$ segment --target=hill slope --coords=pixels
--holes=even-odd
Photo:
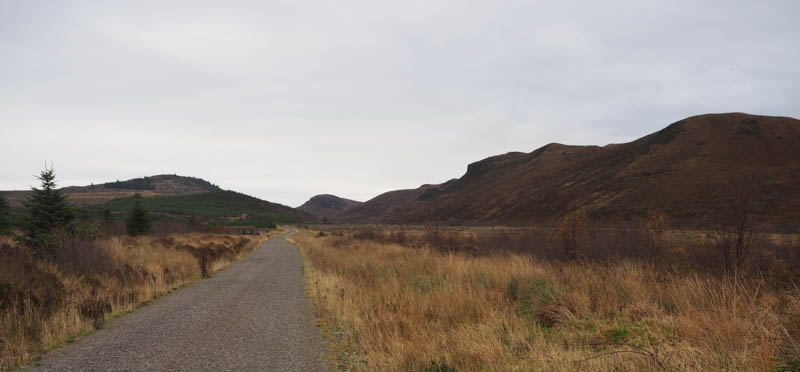
[[[712,197],[709,193],[718,180],[729,180],[739,169],[748,169],[762,177],[763,187],[758,194],[763,197],[762,214],[774,220],[800,218],[800,121],[790,118],[731,113],[695,116],[673,123],[664,129],[629,143],[600,146],[576,146],[549,144],[530,153],[515,152],[492,157],[470,164],[464,176],[440,185],[425,185],[417,189],[387,192],[345,212],[339,218],[349,222],[387,223],[421,223],[435,221],[457,224],[521,224],[550,222],[571,211],[581,209],[608,220],[625,220],[642,215],[649,209],[664,211],[677,220],[687,221],[699,218]]]
[[[125,181],[118,181],[86,186],[71,186],[62,188],[63,192],[68,196],[71,201],[79,205],[88,205],[101,204],[117,198],[128,197],[138,193],[144,197],[197,194],[221,190],[218,186],[199,178],[174,175],[158,175],[148,177],[138,178]],[[6,198],[13,207],[19,207],[31,191],[6,191],[0,192]]]
[[[316,221],[316,217],[302,211],[286,206],[270,202],[232,191],[222,190],[198,194],[149,197],[141,200],[143,207],[151,214],[173,217],[185,218],[194,217],[204,221],[227,225],[268,226],[274,223],[289,223],[311,221]],[[94,206],[94,209],[107,210],[117,214],[125,214],[133,208],[134,197],[117,198],[104,204]]]
[[[342,213],[349,209],[362,204],[362,202],[352,200],[328,194],[321,194],[313,197],[299,207],[297,209],[307,212],[319,218],[323,218],[331,220],[335,219]]]
[[[204,222],[228,225],[267,226],[275,223],[286,223],[316,221],[316,217],[308,213],[286,206],[270,202],[232,191],[223,190],[211,183],[199,178],[170,175],[153,176],[88,186],[69,186],[61,189],[73,203],[87,210],[92,214],[99,215],[108,211],[113,215],[125,215],[133,208],[133,195],[138,194],[143,195],[142,203],[147,211],[157,217],[168,217],[186,220],[194,217]],[[1,193],[14,208],[19,208],[31,191],[5,191]]]

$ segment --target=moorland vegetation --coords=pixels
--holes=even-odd
[[[103,326],[107,319],[117,317],[200,278],[207,277],[251,251],[275,232],[257,228],[210,226],[195,219],[189,220],[153,218],[140,197],[134,197],[125,223],[106,209],[99,214],[76,207],[56,188],[55,171],[50,167],[38,176],[41,186],[30,193],[22,209],[13,214],[5,201],[0,199],[0,289],[0,366],[4,369],[21,365],[37,358],[37,354],[52,349]]]

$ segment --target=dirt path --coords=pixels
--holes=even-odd
[[[109,322],[105,328],[66,347],[46,354],[42,361],[42,370],[131,370],[142,371],[165,370],[182,370],[186,371],[209,370],[330,371],[325,359],[326,345],[314,325],[310,302],[305,295],[301,256],[282,236],[271,239],[255,252],[209,279],[199,281],[119,319]]]

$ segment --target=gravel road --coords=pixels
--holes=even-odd
[[[44,355],[41,370],[74,370],[199,371],[203,370],[270,371],[320,371],[331,370],[325,361],[326,345],[314,324],[311,304],[305,294],[300,253],[281,236],[269,240],[258,250],[209,279],[198,281],[125,316],[107,323],[106,327],[72,344]]]

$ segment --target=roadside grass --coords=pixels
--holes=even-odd
[[[201,257],[207,257],[209,275],[218,271],[257,248],[260,243],[284,230],[280,229],[265,234],[245,236],[200,233],[145,237],[112,237],[102,238],[90,243],[63,242],[63,250],[70,258],[48,262],[33,259],[28,251],[9,238],[0,238],[0,327],[0,365],[3,369],[16,368],[36,359],[38,354],[74,341],[102,327],[105,321],[123,316],[161,296],[201,278]]]
[[[365,368],[367,361],[365,353],[358,344],[354,334],[354,330],[351,324],[346,324],[334,317],[326,315],[324,309],[320,307],[322,299],[318,279],[322,276],[311,263],[307,249],[303,249],[301,243],[293,238],[299,233],[287,236],[287,241],[297,247],[302,257],[303,263],[303,273],[306,285],[306,293],[315,306],[316,320],[317,325],[320,329],[322,335],[328,342],[330,348],[327,358],[330,365],[335,367],[335,370],[360,370]],[[300,235],[305,231],[301,230]]]
[[[517,253],[482,255],[443,251],[411,242],[400,244],[353,238],[354,232],[321,235],[306,229],[292,236],[304,257],[308,289],[325,335],[332,344],[332,360],[338,370],[426,371],[474,370],[497,371],[535,370],[572,371],[708,370],[789,371],[800,363],[800,287],[772,287],[761,277],[720,276],[697,271],[672,270],[647,261],[623,259],[600,262],[550,260]]]

